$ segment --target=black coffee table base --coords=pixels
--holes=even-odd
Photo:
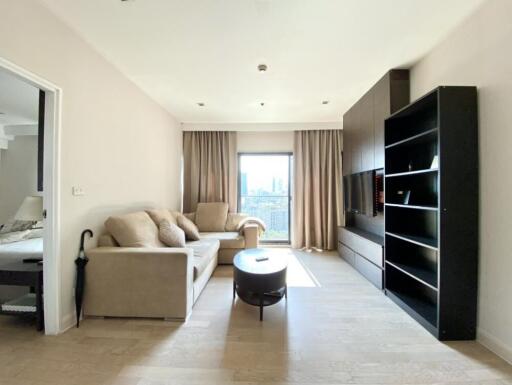
[[[261,249],[257,248],[244,250],[238,253],[235,257],[233,263],[234,267],[233,272],[234,276],[233,281],[233,299],[238,295],[240,299],[249,304],[254,306],[258,306],[260,310],[260,321],[263,321],[263,307],[275,304],[280,301],[283,297],[287,297],[287,255],[276,249]]]
[[[267,293],[257,293],[246,290],[240,290],[237,285],[235,281],[233,281],[233,299],[235,299],[238,293],[239,298],[251,305],[260,307],[260,321],[264,320],[263,319],[263,307],[273,305],[277,303],[284,297],[287,299],[287,286],[275,291]]]

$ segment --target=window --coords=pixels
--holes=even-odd
[[[290,204],[291,200],[290,187],[291,154],[266,154],[239,154],[239,192],[238,211],[253,216],[260,218],[265,222],[267,229],[261,238],[261,242],[274,243],[290,243]]]

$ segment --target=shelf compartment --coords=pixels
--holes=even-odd
[[[391,233],[401,238],[433,248],[437,248],[438,220],[438,215],[437,211],[423,210],[411,210],[407,208],[400,207],[386,206],[385,221],[385,227],[386,233]]]
[[[388,235],[386,238],[386,263],[391,265],[416,279],[424,284],[430,286],[433,290],[438,290],[438,252],[432,249],[423,247]]]
[[[437,243],[435,239],[417,236],[412,236],[408,234],[403,234],[388,232],[385,233],[385,234],[417,245],[435,250],[438,250]]]
[[[438,129],[434,128],[429,130],[428,130],[391,144],[385,146],[386,149],[392,148],[397,146],[401,146],[414,145],[432,141],[435,140],[437,141]]]
[[[428,169],[432,167],[434,157],[438,155],[438,143],[437,130],[430,130],[428,135],[423,135],[415,138],[417,139],[405,142],[401,145],[394,145],[385,149],[385,166],[387,174],[391,174]]]
[[[421,206],[427,209],[437,209],[438,203],[438,172],[425,172],[406,175],[399,177],[388,177],[385,182],[385,197],[387,205]],[[404,203],[404,195],[406,191],[410,191],[408,203]]]
[[[429,168],[431,169],[426,169],[411,171],[402,172],[398,173],[388,174],[385,175],[385,178],[398,177],[413,175],[415,175],[427,173],[437,173],[439,169],[435,168]]]
[[[437,93],[430,94],[418,101],[393,114],[385,123],[385,147],[432,130],[439,126],[438,117],[438,104]]]
[[[400,306],[405,310],[414,318],[425,326],[433,333],[437,334],[438,317],[437,292],[429,287],[419,282],[391,265],[386,265],[386,293]]]
[[[386,203],[385,205],[389,207],[400,207],[410,209],[426,210],[433,211],[437,211],[438,209],[437,207],[429,206],[409,205],[400,204]]]

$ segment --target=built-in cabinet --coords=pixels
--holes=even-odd
[[[379,289],[383,289],[384,256],[383,249],[384,240],[383,237],[355,228],[340,227],[338,231],[338,249],[339,255]]]
[[[343,175],[351,174],[375,169],[384,168],[384,121],[391,113],[408,104],[409,100],[409,70],[391,70],[385,75],[353,106],[344,114],[343,121],[344,142],[343,157]]]

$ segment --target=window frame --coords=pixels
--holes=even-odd
[[[270,245],[270,244],[281,245],[290,245],[292,236],[291,220],[292,212],[292,172],[293,152],[238,152],[237,155],[237,211],[239,214],[241,207],[241,158],[244,156],[288,156],[288,239],[278,240],[260,240],[259,243]]]

